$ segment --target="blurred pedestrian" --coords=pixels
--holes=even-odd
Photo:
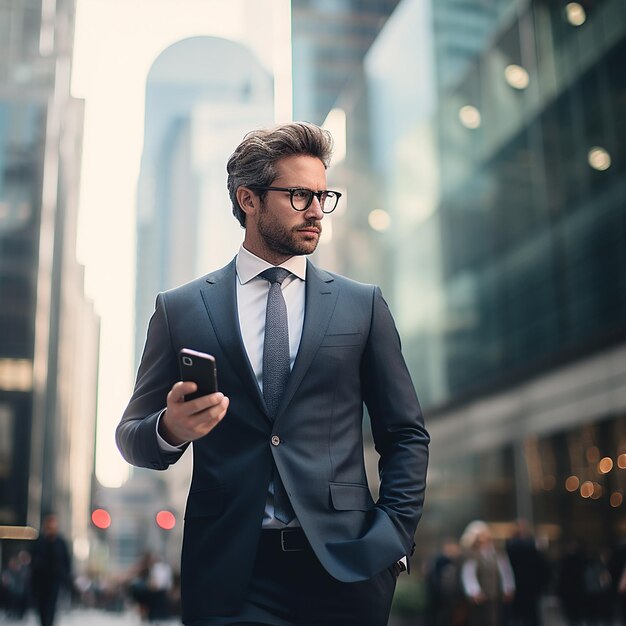
[[[150,574],[153,561],[153,556],[151,552],[145,552],[134,567],[132,571],[129,587],[130,596],[137,606],[142,621],[147,620],[150,613],[151,598],[151,594],[149,586]]]
[[[166,619],[170,616],[170,609],[169,594],[173,585],[173,573],[170,565],[150,552],[146,552],[142,555],[133,572],[130,587],[130,594],[132,598],[138,605],[140,616],[143,621],[156,622]]]
[[[467,551],[461,572],[461,579],[464,591],[469,603],[469,626],[502,626],[506,621],[506,606],[512,601],[515,591],[514,575],[507,556],[496,549],[489,526],[485,522],[479,520],[469,523],[460,540],[461,546]]]
[[[170,617],[170,611],[169,594],[172,588],[173,582],[173,575],[171,566],[163,560],[158,558],[154,558],[149,571],[148,585],[151,595],[148,617],[149,622],[158,622]]]
[[[587,560],[584,577],[585,589],[585,615],[589,626],[611,626],[613,610],[612,591],[612,578],[608,567],[609,555],[609,550],[605,547],[596,555],[590,556]]]
[[[540,603],[541,596],[546,589],[549,581],[550,571],[547,560],[537,547],[535,540],[530,531],[528,521],[519,518],[516,522],[513,536],[506,541],[506,551],[513,571],[515,582],[515,595],[511,605],[511,622],[516,626],[541,626]]]
[[[31,553],[32,561],[32,594],[36,609],[39,615],[41,626],[53,626],[59,593],[64,586],[70,587],[71,582],[71,559],[67,544],[65,540],[59,531],[59,522],[56,514],[48,514],[44,518],[40,535],[34,543]]]
[[[613,549],[609,562],[609,570],[611,575],[614,598],[617,612],[622,624],[626,624],[626,539],[624,539]]]
[[[564,552],[558,563],[557,574],[556,590],[566,622],[570,626],[581,626],[584,622],[586,603],[585,573],[587,565],[587,558],[581,545],[576,541],[571,541],[565,547]]]
[[[4,590],[4,598],[7,615],[13,619],[22,620],[28,607],[28,603],[30,579],[30,559],[26,552],[22,551],[17,555],[10,558],[7,567],[2,573],[2,586]]]
[[[461,549],[457,541],[452,536],[443,540],[440,552],[435,556],[429,565],[426,574],[426,580],[430,620],[431,626],[461,626],[465,623],[467,615],[467,608],[460,580],[461,558]]]

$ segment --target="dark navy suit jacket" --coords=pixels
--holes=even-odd
[[[182,560],[183,620],[190,625],[212,615],[230,615],[240,609],[252,570],[270,480],[276,464],[300,524],[320,562],[339,581],[352,582],[370,578],[413,550],[413,537],[423,506],[429,439],[412,382],[401,352],[399,337],[390,312],[378,288],[320,270],[309,261],[307,268],[305,317],[299,350],[276,419],[271,420],[247,357],[239,329],[236,296],[235,261],[220,270],[158,296],[132,398],[116,431],[117,443],[124,457],[134,465],[162,470],[178,460],[182,453],[163,453],[156,438],[156,422],[172,385],[180,379],[176,353],[185,347],[215,355],[220,389],[231,401],[225,418],[213,431],[193,443],[193,474],[186,508]],[[363,448],[363,402],[367,406],[379,459],[380,486],[378,502],[374,503],[367,484]],[[272,435],[280,437],[280,446],[271,445]]]

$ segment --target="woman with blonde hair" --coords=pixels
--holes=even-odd
[[[490,528],[485,522],[476,519],[467,526],[460,540],[461,546],[466,550],[466,557],[461,570],[462,587],[470,605],[468,626],[503,626],[505,619],[504,606],[513,599],[515,588],[513,572],[507,556],[496,549]]]

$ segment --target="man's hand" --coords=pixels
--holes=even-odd
[[[201,438],[217,426],[226,413],[229,405],[229,398],[218,392],[184,402],[184,395],[194,393],[197,389],[197,385],[192,382],[181,382],[175,383],[167,396],[167,407],[159,422],[159,434],[170,444],[176,446]]]

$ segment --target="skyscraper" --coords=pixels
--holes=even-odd
[[[69,92],[73,30],[74,1],[58,1],[53,11],[49,3],[9,0],[0,7],[0,228],[0,484],[0,539],[30,537],[46,511],[57,511],[65,531],[86,546],[93,458],[98,337],[98,320],[83,291],[83,273],[75,258],[78,183],[82,135],[82,103],[71,98]]]
[[[292,0],[293,91],[294,118],[322,124],[337,98],[355,72],[360,70],[364,56],[383,26],[386,20],[398,4],[398,0],[361,0],[357,2],[338,0]]]
[[[147,80],[145,135],[138,196],[137,240],[136,343],[136,363],[140,357],[148,321],[158,292],[181,284],[229,259],[241,239],[240,227],[230,213],[226,182],[225,164],[233,148],[250,128],[272,123],[273,117],[273,79],[249,49],[233,41],[207,36],[183,40],[169,47],[154,62]]]

